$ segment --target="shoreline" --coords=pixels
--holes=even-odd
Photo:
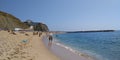
[[[80,52],[77,51],[71,48],[59,43],[53,41],[53,43],[49,43],[46,36],[47,36],[45,32],[44,33],[43,31],[41,36],[37,35],[33,35],[33,32],[24,32],[26,33],[15,32],[15,35],[10,33],[6,31],[0,31],[0,42],[3,42],[5,45],[4,46],[0,44],[0,54],[3,49],[3,51],[5,50],[9,50],[2,53],[4,55],[0,56],[0,59],[4,59],[9,60],[9,59],[14,60],[31,60],[29,59],[36,60],[96,60],[98,59],[93,59],[94,57],[90,55]]]
[[[46,38],[45,36],[43,39],[43,42],[48,49],[62,60],[98,60],[98,59],[90,55],[80,52],[77,51],[69,47],[65,46],[64,45],[53,41],[53,43],[49,43],[47,39]]]

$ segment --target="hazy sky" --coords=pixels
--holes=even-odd
[[[49,29],[52,30],[57,30],[61,31],[62,30],[66,31],[77,30],[77,31],[82,30],[92,30],[107,29],[111,29],[120,30],[120,0],[0,0],[0,10],[8,13],[12,14],[17,17],[23,21],[30,19],[36,22],[42,22],[48,25]]]

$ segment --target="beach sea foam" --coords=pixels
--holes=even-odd
[[[99,60],[120,60],[120,37],[119,39],[120,32],[118,31],[114,32],[102,32],[86,33],[77,33],[61,34],[57,34],[57,37],[55,34],[55,44],[60,46],[66,49],[79,55],[85,57],[89,57],[90,59]]]

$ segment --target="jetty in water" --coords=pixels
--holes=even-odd
[[[93,30],[89,31],[71,31],[66,33],[85,33],[96,32],[114,32],[116,30]]]

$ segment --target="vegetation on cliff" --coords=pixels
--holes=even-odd
[[[22,29],[28,28],[28,26],[22,22],[20,21],[21,20],[12,15],[4,12],[0,11],[0,28],[5,29],[13,30],[15,28],[24,28]]]

